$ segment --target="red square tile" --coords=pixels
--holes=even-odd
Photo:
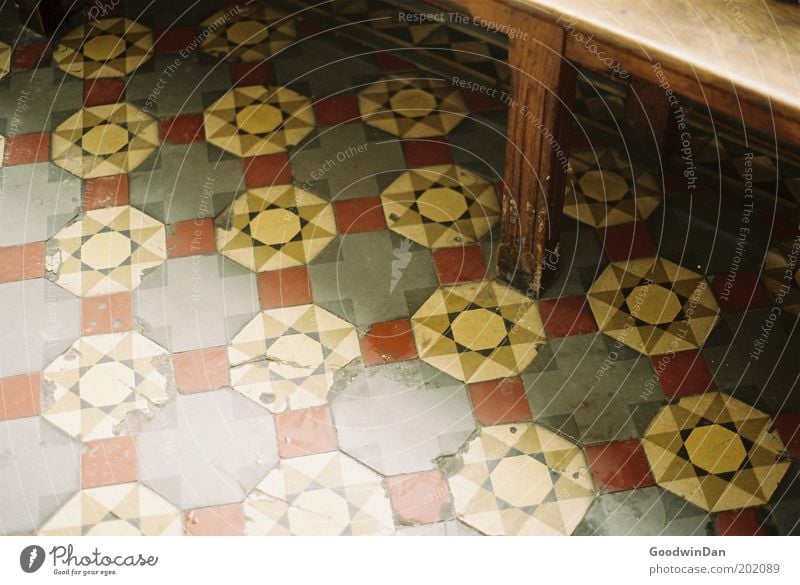
[[[83,100],[85,106],[93,106],[116,103],[124,100],[126,85],[125,80],[109,78],[107,79],[99,79],[85,80],[83,88]]]
[[[301,39],[309,37],[317,34],[323,31],[325,29],[323,27],[315,22],[306,19],[298,20],[297,27],[297,37]]]
[[[168,258],[176,258],[214,253],[216,249],[214,226],[214,222],[211,218],[191,220],[177,223],[168,228],[167,246]]]
[[[42,61],[49,57],[50,51],[50,45],[46,43],[35,43],[37,44],[22,45],[15,47],[13,52],[11,65],[13,70],[17,71],[22,70],[28,70],[33,68]]]
[[[479,245],[471,245],[466,247],[436,249],[433,253],[433,258],[439,281],[443,285],[484,279],[487,269],[482,249]]]
[[[49,160],[49,143],[50,137],[49,133],[34,133],[32,134],[26,134],[9,137],[6,140],[3,165],[6,166],[35,163]]]
[[[82,331],[84,335],[94,335],[133,330],[132,295],[128,292],[81,299]]]
[[[501,111],[506,109],[507,107],[500,99],[494,98],[485,93],[473,91],[465,90],[461,93],[463,93],[465,101],[470,112],[475,113],[490,111]]]
[[[657,256],[657,249],[644,222],[634,222],[632,223],[600,229],[600,236],[607,256],[610,261],[623,261],[636,258]]]
[[[686,396],[711,391],[716,389],[713,377],[702,354],[697,349],[669,354],[651,356],[651,362],[664,394],[671,398]]]
[[[477,421],[484,425],[493,425],[531,420],[531,412],[522,380],[518,378],[506,378],[484,382],[469,384],[468,388],[472,404],[473,413]]]
[[[83,488],[89,488],[138,481],[138,465],[135,438],[127,436],[121,436],[113,438],[88,442],[81,458],[81,476]]]
[[[395,516],[401,523],[416,524],[423,524],[452,519],[452,511],[449,488],[443,475],[439,469],[418,473],[387,478],[387,482],[390,500]]]
[[[722,512],[718,513],[715,524],[716,533],[721,536],[766,536],[768,535],[764,528],[762,520],[757,509],[750,508],[748,509]]]
[[[203,114],[187,114],[174,117],[161,122],[160,127],[160,135],[162,140],[170,142],[174,144],[186,144],[205,140],[203,121]]]
[[[236,63],[231,65],[231,74],[234,84],[238,86],[261,85],[271,84],[274,80],[274,69],[271,62],[264,62],[262,63]]]
[[[43,277],[45,272],[45,251],[46,245],[43,241],[29,244],[4,248],[0,248],[0,283],[17,281]]]
[[[781,438],[783,441],[789,454],[796,459],[800,459],[800,413],[787,413],[776,416],[775,425]]]
[[[126,205],[129,203],[128,189],[128,175],[116,175],[107,177],[88,179],[84,180],[83,199],[83,207],[84,211]]]
[[[598,331],[597,325],[589,309],[586,297],[564,297],[553,299],[541,299],[537,303],[547,336],[551,338],[555,338],[586,334]]]
[[[257,278],[261,309],[268,309],[308,304],[312,302],[312,295],[307,266],[300,266],[280,270],[258,273]]]
[[[322,406],[318,407],[280,413],[275,416],[278,439],[278,448],[281,457],[287,458],[321,453],[336,450],[338,446],[329,407]]]
[[[174,27],[156,33],[156,38],[155,49],[157,53],[163,54],[178,53],[191,45],[196,41],[197,33],[195,29],[191,27]]]
[[[314,109],[318,126],[333,126],[360,121],[360,114],[357,96],[334,96],[321,99],[314,104]]]
[[[185,535],[190,536],[243,536],[245,531],[245,517],[243,505],[239,503],[230,504],[190,510],[184,514]]]
[[[247,158],[242,160],[244,174],[247,187],[252,188],[291,184],[293,179],[290,164],[289,154],[284,152]]]
[[[0,378],[0,420],[6,420],[31,417],[40,414],[41,377],[39,373],[33,373],[4,378]]]
[[[654,484],[644,452],[638,439],[585,447],[587,460],[592,471],[597,487],[610,492],[616,492],[651,486]]]
[[[751,272],[735,272],[715,277],[712,285],[713,291],[721,309],[725,312],[741,312],[769,307],[771,303],[766,291],[760,283],[758,274]]]
[[[417,357],[417,352],[409,320],[401,320],[391,321],[373,324],[366,335],[361,338],[361,348],[365,366],[369,366],[409,360]]]
[[[344,234],[351,234],[386,229],[386,223],[382,205],[379,197],[368,197],[364,198],[334,201],[334,210],[338,231]]]
[[[450,146],[445,138],[430,138],[432,139],[408,140],[403,141],[403,149],[407,167],[414,168],[443,164],[453,164],[453,155]]]
[[[176,385],[179,391],[189,394],[219,389],[229,385],[229,365],[227,347],[217,347],[179,353],[173,355],[173,362]]]
[[[417,71],[417,67],[410,62],[397,56],[393,52],[387,51],[382,51],[377,53],[377,61],[380,68],[385,72]]]

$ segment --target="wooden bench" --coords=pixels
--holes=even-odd
[[[681,146],[680,118],[676,118],[678,95],[708,108],[710,116],[717,112],[776,139],[800,146],[800,4],[771,0],[754,3],[739,0],[519,0],[428,0],[429,4],[470,15],[473,21],[508,34],[510,42],[509,63],[513,72],[507,143],[501,239],[498,256],[498,274],[536,298],[558,269],[559,230],[566,180],[565,156],[569,155],[570,111],[574,99],[577,67],[608,73],[610,67],[630,82],[630,104],[644,104],[644,108],[631,107],[627,116],[629,125],[641,136],[651,135],[657,147],[664,148],[668,131],[677,129],[677,147]]]

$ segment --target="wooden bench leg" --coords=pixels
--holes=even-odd
[[[629,82],[628,93],[625,100],[625,139],[629,146],[629,152],[635,152],[653,162],[666,158],[676,144],[677,136],[675,120],[664,90],[656,85],[640,79],[632,78]]]
[[[512,85],[506,153],[501,240],[498,252],[498,274],[533,297],[538,297],[557,270],[559,254],[559,233],[569,153],[571,112],[575,91],[576,76],[574,67],[563,58],[566,34],[564,28],[520,13],[518,26],[530,34],[525,39],[518,37],[512,40],[509,55],[512,72]]]

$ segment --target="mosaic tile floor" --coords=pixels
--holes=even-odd
[[[442,24],[398,25],[392,0],[339,0],[297,16],[286,3],[175,2],[154,10],[148,1],[124,0],[99,21],[75,15],[54,42],[21,30],[9,2],[0,9],[0,431],[0,534],[449,535],[800,534],[800,388],[798,382],[800,291],[799,167],[726,134],[711,135],[698,118],[691,127],[700,181],[690,191],[678,158],[659,168],[632,158],[619,130],[624,104],[613,82],[579,83],[561,251],[562,271],[540,300],[531,299],[494,277],[507,112],[503,103],[459,88],[441,67],[504,87],[508,79],[504,43],[493,34]],[[383,38],[391,50],[370,49]]]

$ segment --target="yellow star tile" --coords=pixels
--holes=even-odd
[[[361,117],[365,123],[402,138],[420,138],[448,135],[469,113],[459,88],[447,82],[438,80],[389,78],[375,83],[359,93],[359,105]]]
[[[309,99],[287,88],[260,86],[245,86],[232,89],[204,111],[204,125],[207,141],[222,149],[242,157],[270,154],[286,151],[287,147],[296,145],[315,128],[315,117]]]
[[[4,77],[10,72],[11,68],[11,60],[12,50],[10,46],[6,43],[0,42],[0,80]]]
[[[211,33],[203,40],[201,48],[205,52],[216,57],[226,57],[244,62],[261,62],[290,45],[296,37],[295,22],[288,14],[274,7],[254,3],[247,6],[237,6],[235,13],[230,9],[218,11],[200,24]]]
[[[796,315],[800,315],[800,268],[796,259],[800,253],[800,239],[788,239],[773,243],[767,254],[762,279],[771,297],[784,311]]]
[[[127,483],[81,490],[66,503],[39,531],[39,535],[54,536],[178,536],[183,534],[182,514],[179,510],[153,491],[138,483]]]
[[[166,259],[166,230],[163,224],[130,206],[120,206],[90,211],[58,232],[49,243],[47,266],[55,283],[78,296],[89,297],[131,291],[137,287],[146,272],[162,264]]]
[[[648,218],[661,202],[661,188],[657,176],[649,172],[634,172],[630,165],[630,160],[612,148],[593,148],[577,149],[570,153],[570,166],[564,208],[564,214],[598,228],[618,225]]]
[[[234,389],[273,412],[306,408],[325,404],[334,380],[334,373],[361,356],[357,332],[352,325],[316,305],[311,305],[274,309],[262,312],[234,337],[228,349],[232,385]]]
[[[51,156],[53,163],[82,178],[94,178],[127,173],[137,167],[154,152],[160,143],[158,122],[147,114],[127,102],[89,107],[82,109],[57,126],[51,137]]]
[[[789,467],[789,462],[782,457],[784,446],[776,431],[770,431],[774,423],[768,415],[734,398],[718,392],[704,394],[683,398],[677,403],[662,408],[655,417],[642,440],[645,453],[656,481],[659,485],[709,512],[716,512],[758,506],[768,503]]]
[[[54,59],[59,68],[76,77],[83,79],[125,77],[151,58],[153,53],[153,39],[152,32],[148,27],[124,18],[108,18],[83,24],[65,34],[61,39],[53,54]]]
[[[601,331],[620,342],[646,355],[655,355],[698,348],[703,344],[718,320],[719,308],[706,280],[699,274],[659,257],[611,263],[600,275],[587,294],[590,307]]]
[[[292,185],[283,185],[249,190],[237,198],[229,209],[221,214],[217,221],[216,235],[219,252],[251,270],[258,272],[274,270],[307,264],[323,250],[336,236],[335,218],[331,205],[319,197]]]
[[[517,375],[528,366],[537,354],[538,348],[546,339],[538,309],[530,299],[507,286],[488,281],[439,288],[412,317],[413,332],[421,359],[450,375],[468,383],[484,381]]]
[[[370,535],[391,534],[394,530],[393,515],[382,477],[370,469],[340,452],[339,451],[282,460],[278,468],[272,471],[247,498],[244,504],[247,535],[298,535],[307,536]]]
[[[431,248],[458,246],[476,242],[489,232],[500,216],[500,205],[495,188],[490,182],[467,170],[455,165],[438,165],[411,170],[404,173],[383,191],[381,199],[387,223],[390,229],[424,246]]]
[[[517,424],[482,427],[480,434],[467,443],[465,450],[456,456],[450,468],[457,470],[449,475],[448,480],[453,497],[455,511],[460,520],[485,534],[494,535],[570,535],[584,516],[594,498],[593,482],[586,459],[581,449],[566,439],[537,424],[521,423]]]

